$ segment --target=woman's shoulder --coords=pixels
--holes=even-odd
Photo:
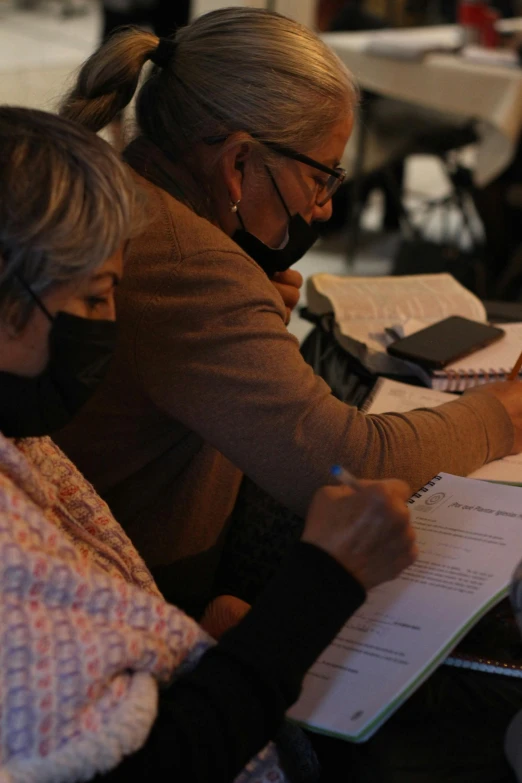
[[[159,265],[166,264],[172,270],[182,273],[181,267],[202,256],[207,264],[218,263],[221,274],[235,276],[248,266],[254,275],[266,280],[264,273],[255,261],[249,256],[227,235],[216,225],[207,219],[197,214],[188,206],[172,196],[162,188],[148,181],[134,172],[134,176],[145,196],[147,215],[144,230],[130,242],[129,259],[132,264],[132,257],[154,257]]]
[[[47,507],[52,500],[46,487],[34,469],[29,456],[31,448],[31,444],[45,440],[45,438],[29,438],[17,440],[6,437],[0,432],[0,495],[4,498],[9,495],[24,495],[35,504],[43,508]]]

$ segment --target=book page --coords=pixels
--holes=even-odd
[[[522,488],[498,485],[441,473],[409,501],[419,548],[419,558],[400,577],[370,591],[367,601],[352,617],[307,674],[301,698],[289,713],[292,718],[317,730],[357,741],[368,739],[377,729],[429,675],[480,617],[507,593],[512,573],[522,556]]]
[[[377,414],[391,412],[403,413],[420,408],[431,408],[458,398],[458,395],[426,388],[418,387],[387,379],[379,378],[369,399],[363,407],[364,412],[370,414]],[[493,461],[471,473],[469,477],[486,480],[522,484],[522,454],[517,454]]]
[[[485,308],[478,298],[466,289],[450,275],[444,273],[429,275],[372,277],[343,277],[327,274],[315,274],[307,282],[307,296],[308,306],[313,313],[320,314],[333,310],[336,322],[342,333],[366,345],[372,350],[384,351],[387,342],[383,330],[402,324],[410,319],[418,320],[421,328],[451,315],[458,315],[482,322],[486,320]]]

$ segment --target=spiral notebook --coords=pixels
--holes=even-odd
[[[449,364],[442,370],[432,371],[431,376],[431,385],[433,389],[455,392],[460,392],[472,387],[496,380],[505,380],[518,358],[522,350],[522,323],[510,323],[501,325],[506,335],[493,344],[466,357]]]
[[[505,599],[496,607],[490,610],[463,639],[444,662],[447,665],[509,676],[522,678],[522,639],[509,602]],[[413,386],[388,379],[380,378],[362,407],[363,412],[377,414],[388,412],[404,413],[414,409],[435,407],[456,398],[455,395],[436,390]],[[489,463],[471,474],[472,478],[509,483],[522,484],[522,455],[513,455]],[[421,498],[423,493],[416,493],[415,498]]]
[[[353,615],[307,673],[300,698],[288,713],[290,717],[313,730],[357,742],[368,739],[447,657],[456,655],[455,648],[481,618],[493,611],[508,594],[512,575],[522,554],[522,488],[496,484],[440,473],[411,497],[409,503],[419,551],[418,559],[396,578],[370,590],[366,601]],[[497,632],[497,625],[483,631],[487,636]]]

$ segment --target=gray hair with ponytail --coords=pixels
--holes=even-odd
[[[204,15],[177,31],[175,53],[165,67],[155,66],[139,90],[136,101],[137,131],[167,152],[172,160],[181,159],[198,140],[244,130],[260,142],[271,142],[306,152],[326,136],[341,117],[354,110],[358,97],[352,76],[336,55],[309,29],[281,15],[263,10],[240,7],[220,9]],[[131,28],[115,35],[86,61],[80,72],[77,83],[62,105],[62,114],[95,131],[102,130],[132,100],[145,62],[153,57],[160,41],[154,34]]]

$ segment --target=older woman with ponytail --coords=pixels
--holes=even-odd
[[[116,34],[84,63],[73,90],[63,103],[62,114],[98,132],[135,98],[135,137],[125,151],[125,159],[148,196],[151,220],[144,233],[127,244],[125,276],[118,292],[119,336],[116,358],[105,383],[77,420],[59,435],[59,442],[96,485],[144,557],[167,596],[198,617],[211,596],[229,520],[243,475],[302,517],[314,491],[329,479],[331,465],[340,462],[360,477],[375,478],[396,475],[417,488],[441,470],[465,475],[488,461],[522,449],[522,396],[519,382],[492,384],[438,408],[397,415],[367,416],[334,398],[329,388],[302,359],[296,339],[287,331],[288,307],[295,303],[299,277],[289,268],[315,240],[317,223],[331,217],[331,197],[346,174],[339,166],[356,111],[357,90],[347,69],[312,31],[275,13],[247,8],[227,8],[203,15],[166,40],[136,29]],[[389,781],[395,780],[389,755],[384,757]],[[402,768],[396,775],[400,783],[408,781]]]
[[[202,16],[167,40],[137,29],[117,33],[83,65],[74,88],[63,104],[61,114],[99,132],[131,101],[146,64],[153,64],[136,96],[136,135],[124,155],[148,198],[151,219],[146,230],[127,245],[125,277],[118,293],[120,336],[116,360],[105,384],[73,427],[60,434],[60,440],[99,488],[153,568],[173,565],[170,583],[179,585],[175,597],[192,610],[203,607],[243,471],[283,504],[302,514],[314,490],[327,480],[332,463],[343,463],[360,476],[401,475],[417,488],[440,469],[463,474],[522,445],[522,397],[517,383],[505,383],[432,410],[400,416],[366,416],[336,399],[302,359],[297,342],[285,327],[286,311],[276,278],[309,247],[315,236],[315,223],[331,216],[331,196],[345,175],[338,164],[351,131],[358,96],[352,78],[340,61],[311,31],[280,15],[247,8],[228,8]],[[291,288],[295,278],[287,277],[282,289]],[[178,567],[186,579],[174,579]]]

